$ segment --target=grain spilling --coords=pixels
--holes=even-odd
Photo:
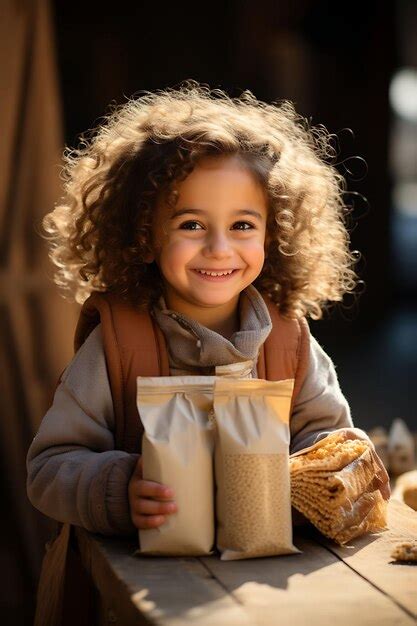
[[[417,539],[413,539],[411,540],[402,542],[397,544],[394,548],[391,554],[391,558],[397,561],[400,561],[417,563]]]

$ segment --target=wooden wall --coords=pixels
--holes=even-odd
[[[0,11],[0,76],[1,84],[0,115],[3,139],[0,143],[0,235],[1,239],[0,254],[0,387],[1,409],[0,432],[0,459],[3,512],[1,542],[3,563],[7,553],[12,553],[28,589],[33,589],[36,583],[45,541],[49,533],[49,524],[46,518],[33,509],[26,496],[26,452],[39,424],[51,401],[57,378],[72,356],[72,337],[78,307],[64,300],[59,294],[52,280],[53,268],[47,256],[46,242],[39,236],[40,222],[61,194],[59,172],[63,140],[61,107],[56,70],[54,42],[48,0],[19,1],[2,0]],[[14,597],[8,597],[3,601],[13,603]]]

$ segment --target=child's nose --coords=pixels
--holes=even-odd
[[[231,247],[231,243],[227,234],[220,232],[207,233],[207,237],[205,246],[206,250],[209,254],[223,257],[230,255],[232,249]]]

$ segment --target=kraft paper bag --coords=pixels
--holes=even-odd
[[[292,540],[291,496],[289,466],[289,448],[290,440],[289,417],[294,380],[268,381],[261,379],[236,379],[225,377],[219,377],[214,381],[213,410],[209,415],[215,435],[214,457],[216,492],[217,547],[221,554],[221,560],[234,560],[258,557],[299,553]]]
[[[211,554],[214,544],[215,532],[213,482],[213,452],[214,438],[208,414],[212,407],[214,376],[170,376],[166,377],[137,377],[137,405],[144,428],[142,440],[143,470],[143,479],[159,482],[173,488],[175,501],[178,508],[177,512],[166,515],[166,522],[157,528],[139,530],[139,554],[174,556],[197,556]]]

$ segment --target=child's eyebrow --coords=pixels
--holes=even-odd
[[[178,210],[173,213],[169,219],[172,220],[177,217],[186,214],[203,214],[203,215],[207,214],[207,211],[200,209],[194,209],[189,207],[185,207]],[[239,209],[234,211],[235,215],[250,215],[256,218],[260,221],[262,221],[262,215],[258,212],[252,209]]]

